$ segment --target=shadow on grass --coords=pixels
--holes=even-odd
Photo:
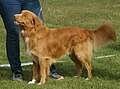
[[[120,73],[115,73],[115,69],[114,71],[110,70],[112,71],[103,68],[99,69],[100,68],[94,68],[93,66],[92,70],[93,68],[92,72],[93,76],[91,77],[95,78],[93,77],[97,77],[110,80],[118,80],[119,78]],[[62,74],[64,76],[68,77],[72,77],[77,76],[76,67],[74,64],[75,63],[71,63],[69,64],[65,65],[67,64],[56,64],[57,69],[58,73]],[[82,73],[82,77],[86,78],[87,76],[87,71],[85,67],[83,67]]]
[[[112,72],[114,71],[110,71],[106,69],[101,68],[103,69],[94,68],[93,71],[93,77],[96,76],[100,78],[111,80],[118,80],[120,75],[117,73],[113,73],[116,71]]]
[[[10,76],[12,75],[11,70],[9,67],[4,67],[0,68],[0,70],[1,78],[0,79],[4,79],[8,80],[9,78],[11,80],[12,77]]]
[[[120,51],[120,44],[110,44],[112,45],[108,45],[107,48],[114,49],[112,50]]]

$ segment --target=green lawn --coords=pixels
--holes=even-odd
[[[28,85],[27,83],[30,79],[31,81],[32,70],[32,66],[29,66],[23,67],[23,75],[24,81],[22,82],[13,81],[11,80],[12,74],[9,67],[8,69],[7,67],[0,68],[0,75],[1,73],[0,82],[0,89],[120,89],[120,1],[118,0],[44,0],[43,11],[44,21],[46,26],[50,27],[55,28],[59,27],[72,26],[90,29],[92,30],[95,29],[105,22],[113,24],[117,34],[117,41],[101,49],[94,52],[93,51],[92,63],[93,73],[93,77],[91,81],[86,81],[85,78],[87,76],[87,72],[85,68],[83,68],[83,72],[82,77],[78,78],[73,76],[76,76],[76,71],[74,63],[70,60],[68,56],[63,57],[61,60],[66,62],[60,63],[55,63],[58,73],[62,74],[65,78],[66,79],[60,81],[53,79],[49,77],[47,80],[46,84],[41,86],[37,86],[37,83],[32,85]],[[0,64],[7,63],[8,63],[7,56],[6,58],[5,41],[5,36],[6,38],[5,29],[2,21],[0,17]],[[22,40],[21,43],[21,61],[24,62],[28,62],[32,60],[26,55],[24,48]],[[95,58],[101,56],[106,56],[104,55],[114,55],[113,57],[97,59]]]

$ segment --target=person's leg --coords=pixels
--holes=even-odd
[[[6,30],[7,35],[6,40],[6,46],[8,59],[11,66],[11,68],[12,72],[17,73],[21,73],[22,71],[20,59],[20,54],[19,50],[20,52],[19,45],[19,40],[18,25],[17,27],[14,23],[14,15],[20,13],[21,9],[20,3],[16,0],[0,0],[1,15],[3,19],[3,20]]]
[[[56,68],[54,64],[52,64],[50,68],[51,76],[50,74],[51,77],[59,80],[64,79],[64,77],[56,72]]]
[[[57,73],[56,72],[56,68],[54,64],[52,64],[50,68],[50,70],[51,74]]]

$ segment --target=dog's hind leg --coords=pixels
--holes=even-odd
[[[82,65],[80,61],[74,53],[73,51],[73,53],[69,55],[69,56],[74,63],[75,63],[77,68],[77,72],[78,76],[81,76],[82,74]]]
[[[87,70],[88,74],[88,78],[85,80],[91,80],[92,78],[92,68],[90,63],[90,59],[88,55],[84,55],[80,56],[79,54],[78,58],[85,66]]]
[[[90,63],[91,59],[92,51],[92,45],[88,42],[89,43],[85,43],[77,45],[76,44],[74,51],[75,49],[75,54],[77,57],[79,61],[80,59],[81,63],[83,63],[84,64],[87,70],[88,74],[88,78],[87,79],[91,80],[92,76],[92,68]]]
[[[83,56],[81,59],[82,62],[85,66],[87,70],[88,74],[88,78],[85,80],[91,80],[92,78],[92,69],[91,65],[89,61],[89,57],[85,56],[87,57]]]

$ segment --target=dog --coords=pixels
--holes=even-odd
[[[104,24],[95,30],[89,30],[82,28],[73,27],[55,28],[49,28],[43,25],[42,19],[41,21],[38,16],[37,16],[32,12],[27,10],[23,10],[20,14],[16,14],[14,18],[17,25],[19,24],[21,37],[22,37],[25,44],[26,51],[33,59],[33,72],[32,81],[29,82],[29,84],[31,84],[35,83],[38,75],[39,74],[40,74],[40,81],[37,85],[41,85],[45,83],[46,82],[46,78],[49,74],[49,72],[51,64],[59,60],[63,55],[68,54],[74,63],[76,64],[78,76],[80,76],[82,73],[82,65],[84,64],[86,68],[88,73],[88,77],[87,79],[91,80],[92,78],[92,72],[91,63],[90,63],[93,50],[100,48],[110,41],[116,41],[116,34],[113,28],[114,27],[109,24]],[[39,73],[38,72],[39,68],[40,69]]]

